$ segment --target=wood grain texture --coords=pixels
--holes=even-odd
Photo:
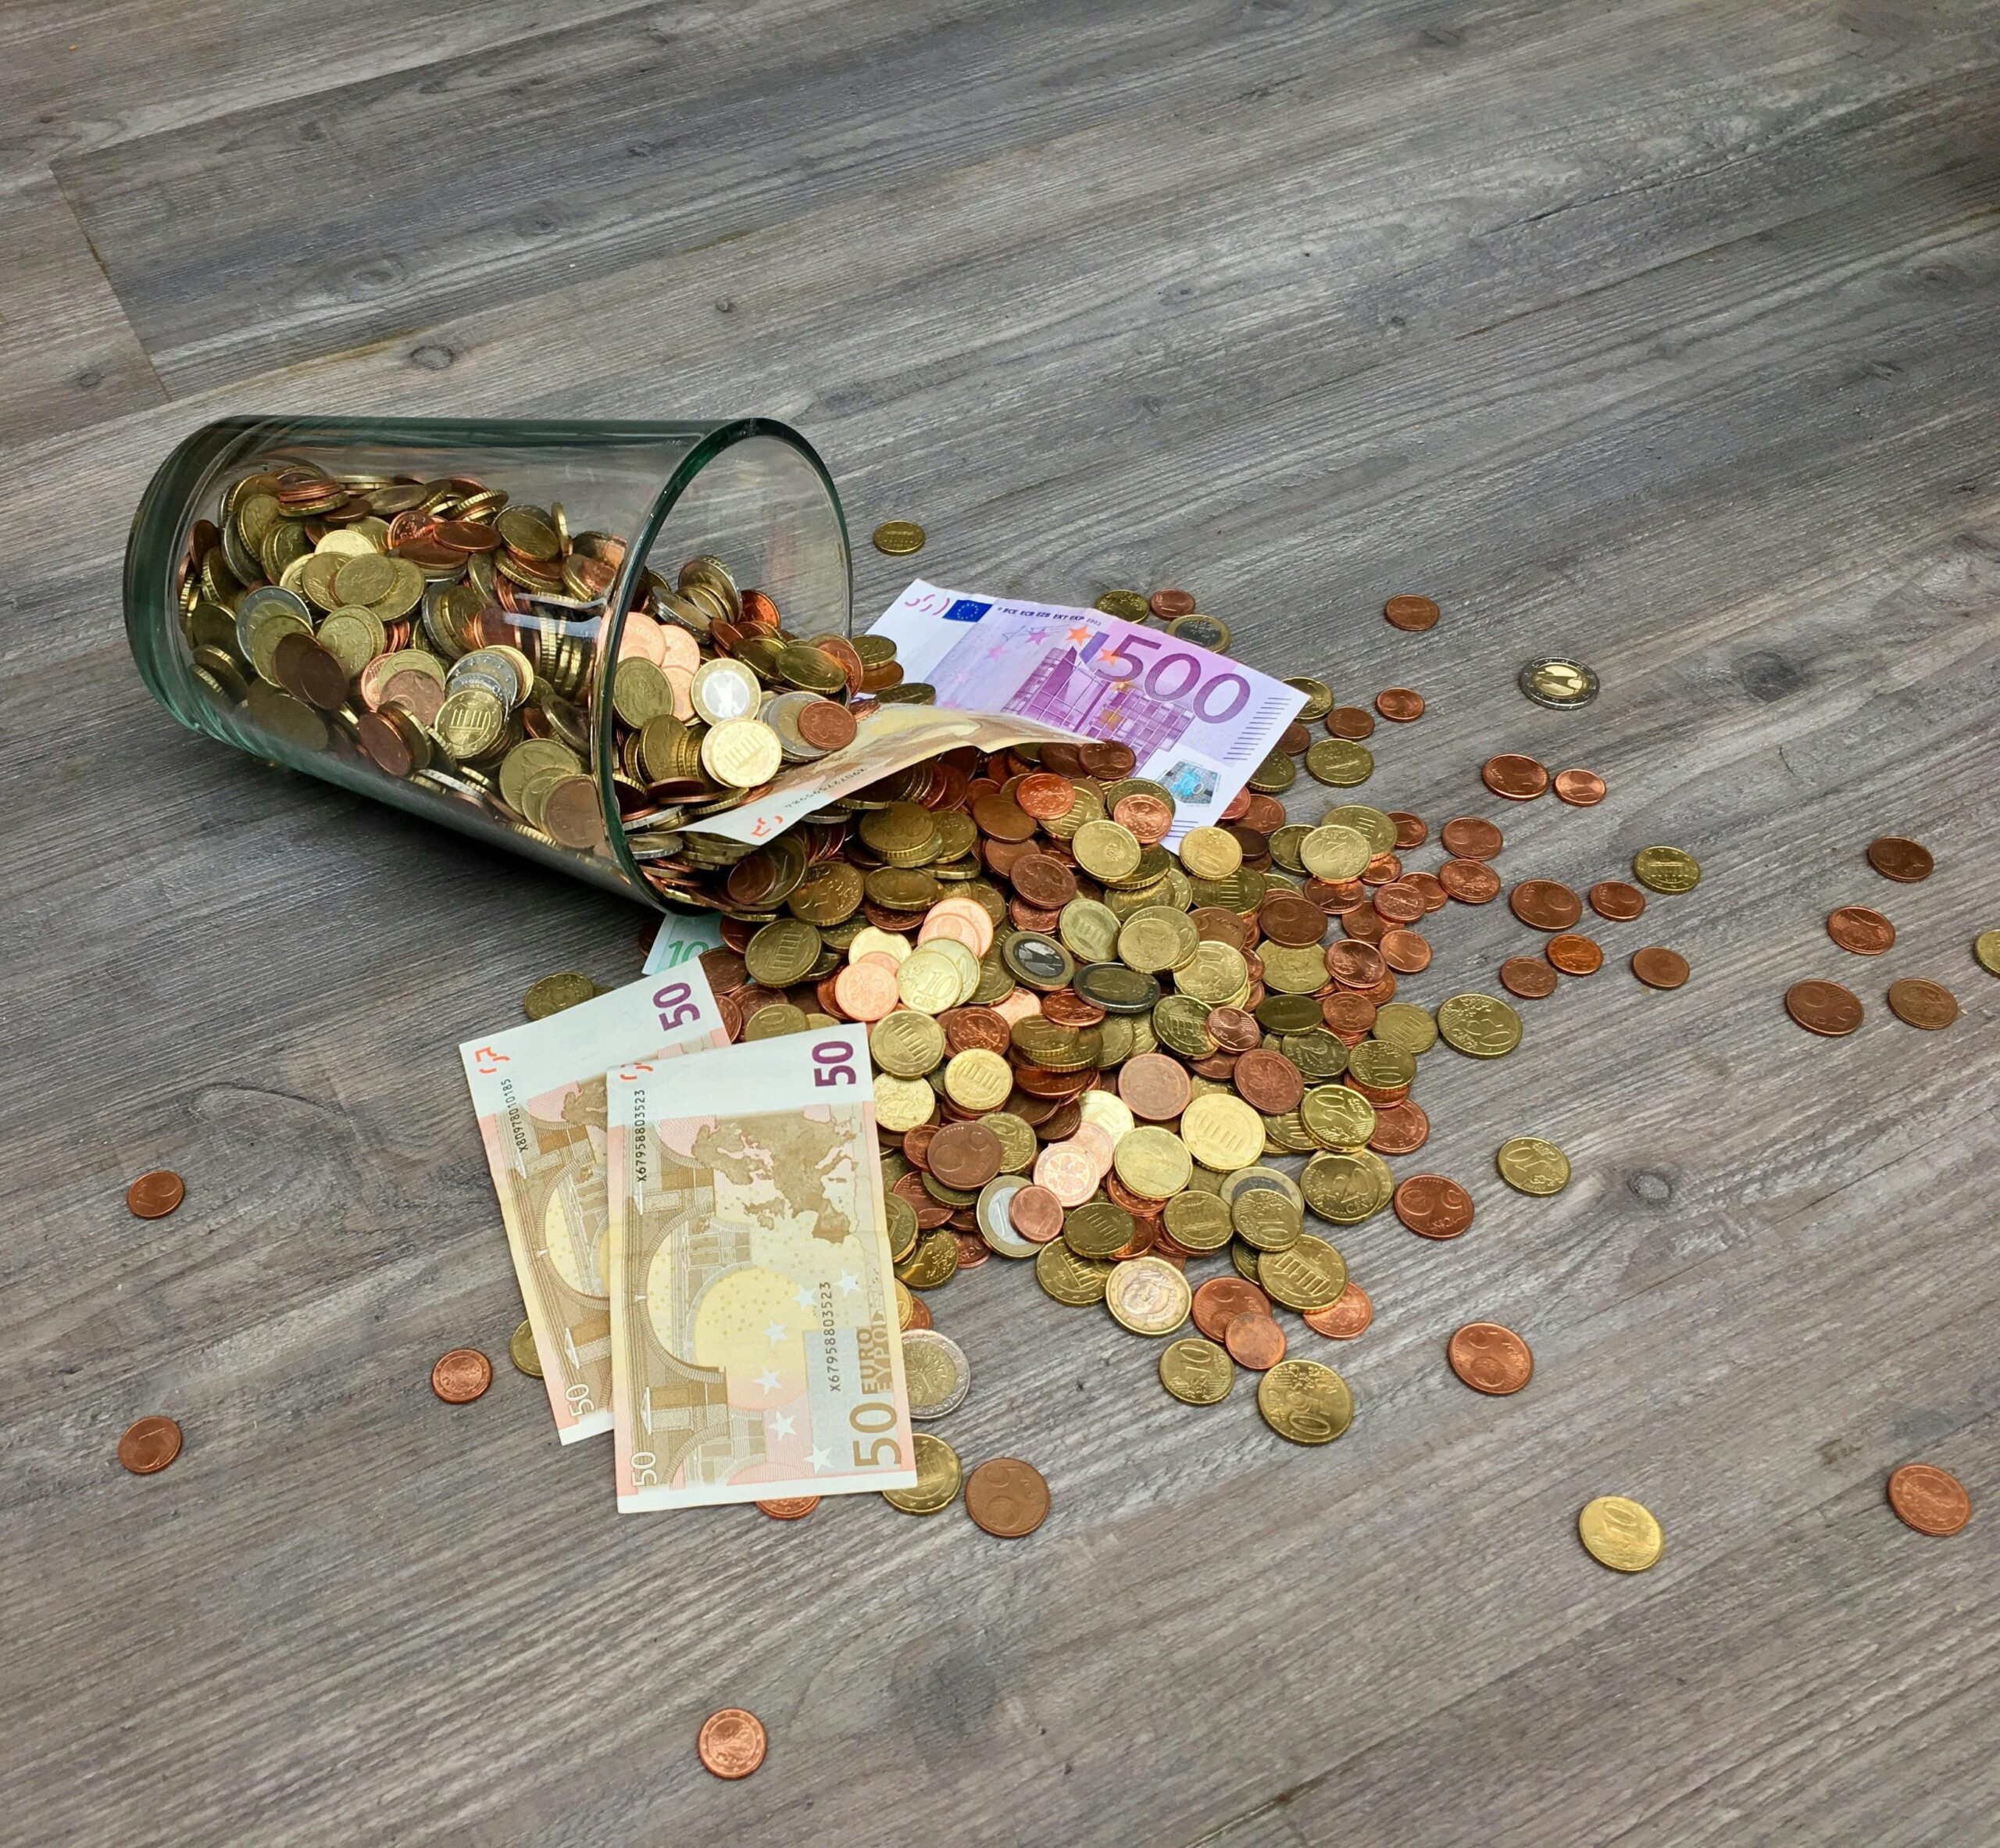
[[[2000,920],[2000,166],[1991,138],[2000,5],[1574,3],[756,6],[314,9],[282,4],[261,37],[213,5],[0,13],[1,120],[0,216],[75,202],[76,241],[36,237],[0,287],[48,319],[0,375],[0,831],[15,878],[0,920],[0,1063],[12,1234],[0,1246],[3,1795],[23,1839],[88,1842],[772,1841],[1202,1844],[1981,1844],[2000,1806],[1993,1506],[2000,1472],[1991,1222],[2000,994],[1968,946]],[[934,580],[1084,601],[1111,584],[1188,584],[1259,666],[1424,692],[1424,720],[1377,731],[1371,798],[1429,817],[1493,811],[1476,769],[1501,748],[1603,774],[1602,808],[1511,810],[1501,871],[1588,885],[1658,839],[1697,853],[1703,885],[1600,936],[1606,968],[1537,1004],[1509,1060],[1425,1057],[1426,1168],[1473,1188],[1473,1231],[1438,1248],[1381,1218],[1338,1238],[1377,1315],[1355,1344],[1299,1341],[1350,1378],[1361,1414],[1330,1452],[1284,1446],[1236,1395],[1199,1414],[1159,1392],[1153,1348],[992,1262],[933,1299],[976,1372],[952,1442],[1040,1463],[1055,1507],[1026,1543],[855,1501],[783,1526],[748,1513],[619,1522],[599,1453],[559,1450],[531,1382],[449,1409],[427,1386],[445,1347],[503,1350],[520,1308],[454,1050],[552,967],[636,974],[634,908],[179,731],[138,684],[114,617],[130,510],[166,448],[206,416],[279,409],[784,416],[830,458],[855,529],[918,517]],[[1491,981],[1531,935],[1499,906],[1441,913],[1419,1000]],[[1577,1507],[1616,1489],[1658,1511],[1668,1553],[1642,1579],[1604,1573],[1575,1544]],[[1888,1468],[1921,1454],[1959,1472],[1980,1511],[1956,1540],[1916,1536],[1881,1502]],[[1475,1315],[1519,1328],[1538,1366],[1519,1399],[1477,1399],[1444,1367],[1444,1340]],[[64,413],[65,340],[111,338],[164,384]],[[700,1771],[693,1732],[724,1703],[763,1717],[772,1755],[742,1785]],[[1870,1013],[1850,1041],[1809,1041],[1778,1005],[1803,974],[1850,981]],[[1546,713],[1512,689],[1523,658],[1566,649],[1604,677],[1587,713]],[[1558,1141],[1577,1178],[1552,1201],[1507,1193],[1492,1150],[1523,1131]],[[1966,1014],[1941,1035],[1901,1028],[1880,995],[1905,973],[1951,985]],[[187,1428],[181,1460],[144,1482],[116,1467],[117,1432],[162,1409]],[[1841,902],[1880,906],[1902,935],[1874,963],[1834,950],[1822,921]],[[1887,831],[1926,838],[1939,868],[1922,886],[1886,887],[1859,851]],[[125,1215],[125,1182],[154,1164],[187,1176],[188,1204],[151,1226]],[[1623,963],[1651,941],[1691,958],[1687,989],[1645,991]],[[1438,630],[1399,636],[1377,613],[1399,588],[1440,597]],[[909,567],[858,558],[857,607],[881,607]]]

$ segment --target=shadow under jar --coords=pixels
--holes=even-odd
[[[798,433],[769,420],[673,424],[271,418],[218,420],[189,435],[160,467],[141,499],[126,555],[125,605],[129,642],[145,685],[180,722],[241,749],[420,814],[659,907],[673,885],[647,877],[670,823],[747,800],[808,745],[756,720],[791,691],[841,697],[852,601],[848,542],[838,495],[819,456]],[[803,652],[795,644],[816,637],[839,645]]]

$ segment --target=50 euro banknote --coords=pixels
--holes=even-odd
[[[686,1052],[727,1045],[727,1034],[699,960],[691,961],[534,1022],[462,1044],[459,1049],[559,1438],[566,1444],[609,1430],[612,1417],[611,1353],[605,1244],[608,1228],[606,1070],[616,1062],[646,1056],[660,1065]]]
[[[609,1271],[617,1506],[622,1512],[911,1486],[916,1474],[865,1035],[839,1025],[734,1046],[666,1063],[634,1061],[609,1073],[611,1208]]]

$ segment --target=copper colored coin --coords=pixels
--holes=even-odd
[[[1112,818],[1127,828],[1144,845],[1160,842],[1171,829],[1174,812],[1162,799],[1143,792],[1124,796],[1114,806]]]
[[[1009,797],[997,793],[979,797],[973,805],[972,817],[980,831],[995,841],[1022,843],[1032,838],[1036,831],[1036,821]]]
[[[993,1131],[976,1121],[947,1123],[933,1137],[927,1153],[928,1169],[939,1181],[959,1192],[976,1192],[996,1177],[1005,1156],[1003,1145]]]
[[[1440,838],[1448,853],[1456,857],[1480,860],[1491,859],[1502,849],[1504,837],[1498,826],[1481,817],[1459,817],[1447,822],[1441,830]]]
[[[1058,1196],[1048,1188],[1032,1183],[1014,1192],[1007,1201],[1008,1217],[1013,1231],[1036,1244],[1049,1244],[1062,1234],[1064,1211]]]
[[[948,1010],[938,1017],[945,1032],[948,1047],[953,1053],[970,1049],[986,1049],[1005,1053],[1012,1043],[1009,1020],[991,1007],[966,1006]]]
[[[1027,776],[1013,787],[1012,799],[1027,813],[1044,820],[1059,818],[1066,814],[1075,800],[1076,788],[1067,778],[1047,772],[1035,772]]]
[[[1639,917],[1645,909],[1646,896],[1639,888],[1624,882],[1609,880],[1593,885],[1587,894],[1590,905],[1599,915],[1613,921],[1630,921]]]
[[[1287,892],[1274,892],[1265,900],[1259,912],[1259,924],[1264,935],[1278,945],[1292,947],[1305,947],[1319,945],[1326,932],[1326,914],[1301,895]]]
[[[1136,755],[1129,745],[1116,742],[1101,740],[1084,743],[1076,748],[1080,769],[1085,774],[1102,781],[1120,779],[1131,775],[1136,767]]]
[[[788,1521],[800,1519],[810,1514],[820,1503],[819,1496],[805,1496],[758,1500],[754,1505],[763,1514],[773,1519]]]
[[[1606,785],[1601,777],[1589,770],[1573,768],[1558,772],[1553,780],[1553,788],[1559,799],[1570,806],[1591,806],[1602,802],[1606,793]]]
[[[1245,1051],[1236,1062],[1231,1081],[1241,1097],[1262,1115],[1276,1117],[1297,1108],[1304,1096],[1304,1080],[1298,1067],[1280,1052],[1260,1049]]]
[[[1050,1496],[1046,1481],[1034,1467],[1016,1458],[1000,1457],[981,1464],[965,1478],[962,1490],[967,1514],[983,1531],[996,1537],[1018,1539],[1037,1529],[1049,1512]]]
[[[1098,1024],[1105,1018],[1105,1010],[1070,988],[1052,991],[1041,997],[1042,1017],[1060,1026],[1082,1028]]]
[[[184,1199],[184,1186],[180,1177],[170,1171],[152,1171],[138,1177],[128,1188],[127,1196],[128,1209],[135,1217],[149,1220],[163,1217],[173,1212]]]
[[[856,720],[848,707],[834,701],[822,698],[800,706],[795,717],[801,736],[811,745],[828,752],[840,749],[853,742],[857,731]]]
[[[1326,730],[1334,737],[1355,742],[1363,740],[1372,735],[1377,724],[1373,715],[1364,708],[1352,706],[1335,706],[1327,713],[1323,722]]]
[[[920,1293],[910,1292],[912,1314],[909,1326],[912,1329],[928,1329],[933,1326],[933,1316],[928,1303]]]
[[[1238,1007],[1220,1006],[1211,1010],[1205,1024],[1210,1036],[1221,1049],[1239,1053],[1261,1046],[1263,1030],[1254,1015]]]
[[[1454,858],[1443,862],[1435,875],[1450,898],[1466,904],[1485,904],[1497,896],[1501,888],[1500,877],[1481,860]]]
[[[1194,613],[1198,606],[1193,594],[1177,588],[1165,588],[1153,592],[1148,599],[1148,606],[1154,616],[1163,620],[1169,620]]]
[[[1266,1371],[1284,1357],[1287,1345],[1285,1333],[1270,1314],[1251,1312],[1238,1315],[1229,1321],[1223,1336],[1223,1344],[1234,1361],[1255,1371]]]
[[[1341,928],[1347,938],[1359,941],[1370,946],[1377,945],[1389,927],[1387,923],[1370,904],[1364,903],[1341,913]]]
[[[957,1270],[962,1272],[978,1267],[987,1262],[991,1256],[991,1249],[980,1234],[974,1231],[954,1229],[953,1236],[959,1249],[959,1256]]]
[[[1371,943],[1348,940],[1329,945],[1325,959],[1329,974],[1343,987],[1358,991],[1369,989],[1381,980],[1387,967],[1380,949]]]
[[[1375,1129],[1366,1146],[1380,1154],[1400,1156],[1412,1153],[1428,1138],[1429,1119],[1421,1106],[1405,1098],[1401,1101],[1377,1105]]]
[[[1545,767],[1532,757],[1516,753],[1502,753],[1489,759],[1481,768],[1481,778],[1489,789],[1507,800],[1525,801],[1538,798],[1548,788],[1549,777]]]
[[[743,1709],[726,1708],[711,1714],[699,1730],[697,1743],[698,1757],[705,1768],[720,1778],[734,1780],[748,1777],[764,1762],[768,1740],[762,1724],[752,1714]]]
[[[448,1351],[437,1360],[431,1372],[430,1382],[436,1396],[449,1404],[468,1403],[482,1396],[491,1384],[492,1367],[487,1357],[478,1350],[462,1349]]]
[[[1374,702],[1377,711],[1385,719],[1398,723],[1407,723],[1420,718],[1425,710],[1425,702],[1421,695],[1412,689],[1398,687],[1383,689],[1377,696]]]
[[[1921,978],[1904,978],[1891,984],[1886,995],[1892,1013],[1908,1024],[1927,1030],[1940,1030],[1951,1025],[1958,1017],[1959,1007],[1954,995],[1941,985]]]
[[[1325,1308],[1301,1312],[1305,1324],[1323,1336],[1337,1339],[1352,1339],[1365,1331],[1373,1320],[1372,1301],[1361,1286],[1350,1279],[1339,1299]]]
[[[1948,1537],[1961,1531],[1970,1521],[1973,1509],[1968,1492],[1954,1474],[1927,1463],[1902,1465],[1892,1473],[1887,1485],[1888,1499],[1899,1519],[1916,1532],[1935,1537]]]
[[[1436,875],[1427,872],[1404,874],[1402,882],[1420,892],[1424,898],[1427,912],[1434,913],[1444,909],[1449,901],[1448,892]]]
[[[1212,1341],[1222,1341],[1230,1324],[1237,1317],[1252,1314],[1270,1319],[1271,1314],[1270,1299],[1257,1285],[1238,1275],[1223,1275],[1205,1280],[1193,1292],[1191,1314],[1199,1331]]]
[[[1395,928],[1386,931],[1377,945],[1388,968],[1403,974],[1416,974],[1428,967],[1432,959],[1432,949],[1428,940],[1413,930]]]
[[[1859,999],[1842,985],[1826,981],[1809,980],[1794,984],[1786,992],[1784,1003],[1794,1021],[1812,1033],[1828,1037],[1844,1036],[1854,1031],[1862,1022],[1863,1010]]]
[[[1374,1024],[1377,1010],[1376,1004],[1365,995],[1349,991],[1323,996],[1320,1003],[1323,1020],[1328,1030],[1352,1045],[1366,1037]]]
[[[1519,1391],[1528,1383],[1533,1371],[1532,1355],[1526,1342],[1515,1332],[1501,1325],[1488,1322],[1472,1322],[1457,1329],[1448,1343],[1448,1360],[1453,1372],[1463,1383],[1486,1395],[1505,1396]]]
[[[1377,888],[1372,902],[1378,914],[1393,924],[1410,924],[1425,915],[1428,907],[1423,892],[1399,878]]]
[[[1871,956],[1884,953],[1896,939],[1894,924],[1882,913],[1865,906],[1848,906],[1838,908],[1830,914],[1826,925],[1830,938],[1840,947],[1856,954]]]
[[[1509,895],[1509,907],[1520,920],[1534,928],[1546,931],[1563,931],[1580,920],[1583,903],[1571,889],[1554,880],[1530,879],[1517,885]]]
[[[1117,1093],[1137,1117],[1158,1124],[1179,1117],[1189,1104],[1192,1085],[1185,1068],[1176,1060],[1163,1053],[1148,1053],[1128,1059],[1117,1073]]]
[[[1468,1228],[1473,1219],[1473,1202],[1464,1187],[1444,1176],[1423,1174],[1409,1177],[1395,1188],[1392,1203],[1397,1216],[1409,1230],[1432,1239],[1457,1238]]]
[[[1398,850],[1406,850],[1423,844],[1427,839],[1429,832],[1427,824],[1420,817],[1409,811],[1390,810],[1386,812],[1396,827],[1395,845]]]
[[[1441,612],[1438,603],[1425,595],[1405,594],[1391,597],[1384,605],[1384,617],[1393,626],[1405,631],[1418,632],[1429,630],[1438,621]]]
[[[141,1475],[156,1473],[167,1467],[180,1453],[184,1439],[181,1429],[175,1421],[163,1415],[143,1417],[129,1427],[121,1437],[116,1449],[120,1462],[129,1472]]]
[[[1655,988],[1671,989],[1682,986],[1689,978],[1690,970],[1687,960],[1673,949],[1651,945],[1634,952],[1630,961],[1634,974],[1643,983]]]
[[[1524,998],[1539,999],[1552,993],[1559,983],[1558,971],[1542,958],[1523,956],[1508,959],[1498,970],[1500,982],[1509,992]]]
[[[1901,883],[1915,883],[1927,878],[1934,869],[1933,856],[1921,844],[1902,837],[1884,836],[1871,842],[1866,853],[1871,865],[1884,877]]]
[[[1604,955],[1600,946],[1589,936],[1566,933],[1552,937],[1545,947],[1545,953],[1551,964],[1566,974],[1580,977],[1594,974],[1602,965]]]

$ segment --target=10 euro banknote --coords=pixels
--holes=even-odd
[[[916,1477],[865,1034],[838,1025],[734,1046],[664,1064],[644,1059],[612,1068],[608,1077],[611,1200],[609,1274],[617,1506],[626,1511],[909,1487]]]

